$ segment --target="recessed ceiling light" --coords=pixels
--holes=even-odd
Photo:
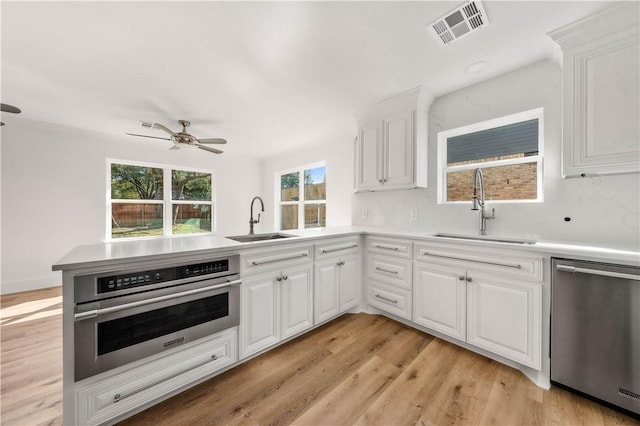
[[[470,65],[465,68],[464,72],[468,74],[476,74],[480,72],[488,65],[488,61],[480,61]]]

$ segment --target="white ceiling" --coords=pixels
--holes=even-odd
[[[146,2],[8,2],[0,3],[2,19],[1,62],[2,102],[21,107],[22,115],[3,114],[2,121],[28,119],[122,135],[127,132],[164,136],[160,131],[140,128],[139,120],[159,122],[178,130],[177,119],[192,120],[191,132],[198,137],[224,137],[230,142],[223,149],[228,153],[261,157],[282,151],[353,125],[353,113],[406,90],[423,85],[434,97],[548,57],[558,50],[545,33],[609,6],[611,2],[483,2],[490,25],[443,48],[429,32],[428,24],[464,2]],[[464,74],[465,67],[480,60],[490,63],[479,75]],[[135,143],[141,139],[121,135]]]

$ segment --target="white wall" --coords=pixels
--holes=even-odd
[[[161,141],[135,140],[127,136],[119,136],[23,120],[13,120],[2,128],[1,209],[2,279],[0,292],[7,293],[61,285],[61,272],[51,272],[51,265],[77,245],[102,243],[105,239],[106,159],[111,158],[198,168],[211,170],[214,176],[216,224],[218,233],[224,235],[246,233],[250,198],[261,190],[259,161],[225,154],[218,156],[198,150],[168,150],[168,144]]]
[[[274,177],[277,172],[322,161],[326,161],[327,173],[326,183],[327,187],[327,226],[331,227],[351,225],[351,206],[353,190],[354,172],[354,139],[357,133],[357,129],[354,121],[352,127],[341,129],[320,139],[310,142],[300,149],[279,153],[264,159],[262,165],[262,191],[265,207],[260,232],[269,232],[277,229],[274,219],[275,199],[275,184]]]
[[[59,285],[62,277],[50,270],[52,264],[75,246],[103,242],[105,225],[106,157],[212,169],[216,182],[217,228],[221,235],[244,234],[248,231],[249,204],[253,196],[261,195],[265,202],[265,213],[255,232],[274,231],[274,172],[321,161],[327,162],[327,218],[329,226],[349,225],[382,226],[413,230],[417,234],[440,232],[476,234],[478,213],[470,211],[468,205],[438,205],[436,201],[436,132],[543,106],[545,113],[544,203],[496,204],[496,219],[488,222],[488,234],[493,235],[523,237],[549,241],[560,241],[636,250],[640,249],[640,176],[636,174],[569,179],[560,179],[561,109],[561,69],[551,61],[543,61],[498,77],[437,98],[429,110],[429,189],[353,194],[353,176],[355,127],[342,129],[293,151],[276,154],[261,161],[227,155],[216,156],[196,151],[169,151],[162,143],[134,141],[130,138],[16,119],[2,128],[1,221],[2,293]],[[415,208],[419,210],[419,220],[410,221],[410,211]],[[366,207],[369,219],[362,219],[361,212]]]
[[[542,61],[495,78],[434,99],[429,112],[429,189],[355,194],[353,198],[353,223],[357,225],[382,226],[414,230],[418,233],[444,232],[474,234],[478,233],[478,212],[470,212],[470,205],[438,205],[436,191],[436,145],[438,132],[518,112],[540,107],[544,107],[544,203],[496,204],[496,219],[488,222],[488,235],[523,237],[540,240],[586,244],[636,250],[640,250],[640,176],[636,174],[567,179],[560,178],[561,144],[561,68],[551,61]],[[419,209],[418,221],[410,221],[410,209]],[[368,219],[361,219],[362,209],[368,209]],[[564,217],[571,217],[571,222],[565,222]]]

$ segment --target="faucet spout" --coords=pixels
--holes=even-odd
[[[256,224],[260,222],[260,213],[258,213],[258,216],[256,220],[254,220],[253,215],[254,202],[257,200],[260,202],[261,208],[260,212],[264,212],[264,205],[263,201],[259,196],[255,196],[252,200],[250,206],[250,218],[249,222],[250,226],[249,235],[253,235],[254,233],[254,224]]]
[[[491,215],[487,215],[485,208],[485,197],[484,178],[482,170],[480,168],[476,168],[474,172],[473,181],[473,186],[472,205],[471,210],[476,211],[480,210],[479,221],[479,235],[486,235],[486,220],[495,219],[495,209],[492,209]],[[478,198],[478,186],[480,194]]]

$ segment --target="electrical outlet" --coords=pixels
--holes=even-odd
[[[363,209],[362,212],[362,219],[367,219],[368,217],[368,211],[367,209]]]
[[[418,220],[418,210],[416,209],[412,209],[410,212],[410,218],[413,222],[414,221]]]

